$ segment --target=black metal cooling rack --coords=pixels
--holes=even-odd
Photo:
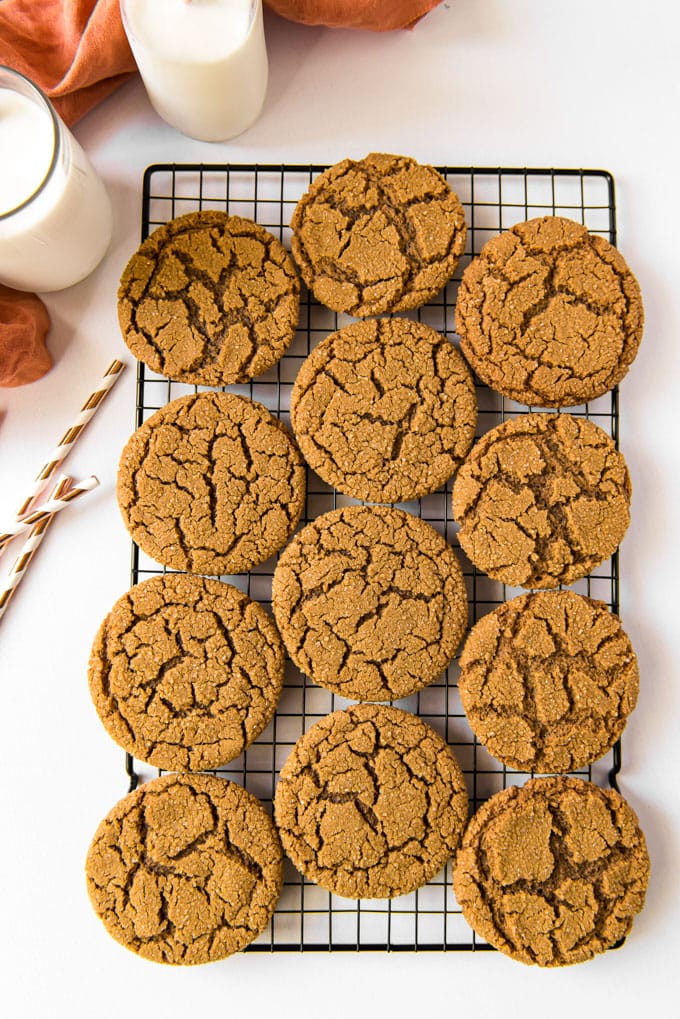
[[[348,900],[335,896],[302,878],[287,860],[282,895],[269,927],[246,951],[470,951],[490,948],[469,929],[453,896],[450,865],[421,890],[393,900]],[[467,250],[452,281],[439,296],[411,315],[455,340],[454,309],[461,271],[489,238],[523,220],[542,215],[563,215],[581,222],[592,232],[616,243],[614,182],[610,174],[600,170],[438,167],[464,205],[468,227]],[[320,165],[157,164],[146,169],[143,190],[142,238],[173,217],[201,209],[217,209],[256,220],[290,248],[290,220],[297,202],[315,176],[327,168]],[[288,661],[283,695],[272,723],[242,756],[216,773],[241,783],[270,807],[279,771],[299,736],[321,717],[349,703],[312,683]],[[511,784],[523,784],[531,774],[511,771],[492,758],[470,731],[457,692],[456,662],[434,684],[397,705],[418,714],[445,738],[457,756],[465,774],[473,810],[489,796]],[[226,388],[264,404],[288,425],[291,388],[301,363],[318,341],[352,320],[322,307],[303,289],[297,335],[287,353],[276,366],[250,383]],[[508,598],[523,592],[500,584],[477,572],[459,548],[450,509],[450,481],[442,490],[400,507],[428,521],[456,548],[463,564],[470,606],[470,624]],[[171,382],[138,364],[136,428],[168,401],[201,388]],[[579,592],[606,602],[615,613],[619,608],[617,555],[573,587]],[[528,408],[503,398],[478,383],[478,435]],[[301,526],[326,511],[355,501],[333,491],[308,469],[308,495]],[[616,391],[568,412],[593,420],[618,442],[618,395]],[[223,578],[269,608],[274,558],[245,574]],[[602,762],[574,774],[614,786],[621,763],[620,743]],[[132,583],[166,571],[132,545]],[[127,755],[126,768],[133,789],[146,767]]]

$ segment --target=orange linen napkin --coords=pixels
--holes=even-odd
[[[67,124],[72,124],[108,95],[130,75],[136,68],[121,22],[118,0],[4,0],[0,5],[0,62],[26,75],[48,95]]]
[[[50,326],[50,320],[45,304],[34,294],[23,293],[0,284],[0,387],[14,387],[33,382],[43,376],[52,367],[52,359],[45,345],[45,338]]]
[[[323,25],[336,28],[352,28],[376,31],[385,31],[404,28],[412,28],[418,20],[439,4],[442,0],[265,0],[267,6],[283,17],[309,25]]]

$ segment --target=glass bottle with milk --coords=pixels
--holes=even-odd
[[[49,101],[33,83],[12,69],[0,65],[0,282],[17,289],[42,292],[63,289],[85,278],[99,263],[108,247],[112,231],[112,209],[104,187],[84,152],[58,116]]]
[[[222,141],[240,134],[255,121],[263,105],[267,85],[268,69],[261,0],[120,0],[123,23],[134,55],[152,105],[166,122],[188,136],[205,141]]]

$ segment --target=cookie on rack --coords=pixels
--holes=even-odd
[[[238,784],[204,774],[198,775],[168,775],[152,780],[120,800],[99,825],[86,858],[87,887],[93,907],[109,933],[119,943],[148,960],[177,965],[193,965],[216,961],[243,949],[263,931],[269,921],[281,891],[283,857],[280,840],[269,815],[258,799]]]
[[[285,851],[304,876],[335,894],[349,898],[389,898],[413,891],[428,882],[454,854],[460,842],[467,817],[468,800],[463,775],[454,755],[442,738],[417,716],[386,705],[364,704],[335,712],[321,719],[299,739],[283,767],[275,795],[275,817]]]
[[[547,216],[520,223],[489,241],[466,268],[458,292],[455,318],[463,353],[478,377],[495,391],[528,406],[563,407],[586,403],[609,391],[623,379],[637,353],[643,330],[643,308],[639,285],[619,251],[603,237],[589,233],[585,226],[563,217]]]
[[[102,622],[93,645],[89,666],[89,689],[100,719],[111,737],[134,757],[165,770],[194,771],[214,769],[238,756],[264,729],[273,716],[283,685],[284,661],[283,646],[274,623],[264,608],[230,584],[187,574],[167,574],[143,580],[119,599]]]
[[[591,421],[566,414],[524,414],[492,428],[476,444],[455,478],[453,489],[453,517],[460,523],[459,543],[474,565],[494,579],[515,587],[550,588],[567,585],[585,576],[617,550],[630,522],[631,483],[625,460],[605,431]]]
[[[178,382],[217,387],[246,381],[270,369],[288,348],[297,328],[299,308],[299,283],[293,262],[281,242],[266,229],[250,220],[211,209],[179,216],[154,231],[131,257],[122,275],[118,293],[118,316],[123,337],[134,356],[158,373]]]
[[[426,325],[403,318],[384,318],[358,322],[340,329],[318,344],[300,368],[291,397],[291,423],[301,450],[308,463],[328,484],[353,497],[376,502],[400,502],[414,499],[436,490],[455,472],[473,444],[477,417],[477,399],[471,375],[460,353],[445,337]]]
[[[583,962],[619,943],[630,931],[635,915],[643,908],[650,868],[646,843],[635,813],[618,792],[599,788],[588,781],[562,776],[532,779],[522,787],[512,786],[495,795],[480,807],[469,823],[454,866],[454,890],[465,917],[476,933],[502,952],[523,963],[551,967]]]
[[[217,576],[245,571],[264,561],[285,544],[297,524],[305,502],[305,470],[302,458],[287,428],[261,404],[230,393],[204,392],[179,398],[159,409],[131,436],[122,453],[117,480],[118,501],[126,527],[141,549],[157,562],[176,570]]]
[[[445,179],[435,169],[404,156],[373,153],[360,160],[346,159],[317,176],[297,204],[291,223],[293,231],[292,251],[305,283],[320,303],[358,318],[419,307],[441,291],[452,276],[465,247],[466,227],[463,207]]]
[[[282,552],[273,575],[272,607],[281,634],[292,661],[318,684],[342,696],[359,700],[388,701],[410,696],[433,681],[451,662],[467,626],[467,596],[462,570],[454,550],[431,525],[405,512],[390,507],[354,505],[325,513],[303,527]]]
[[[544,773],[575,771],[601,757],[617,741],[638,698],[639,676],[636,655],[618,617],[603,603],[568,590],[535,592],[512,599],[481,618],[470,631],[460,656],[459,690],[462,704],[473,732],[495,758],[514,769]]]

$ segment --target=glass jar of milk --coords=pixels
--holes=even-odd
[[[241,133],[255,121],[261,111],[267,86],[268,69],[261,0],[120,0],[122,19],[132,50],[152,105],[165,121],[189,137],[205,141],[223,141]]]
[[[110,202],[104,187],[84,152],[58,116],[46,96],[27,78],[7,67],[0,66],[0,282],[17,289],[43,292],[63,289],[82,280],[98,265],[109,245],[112,231],[112,214]]]

